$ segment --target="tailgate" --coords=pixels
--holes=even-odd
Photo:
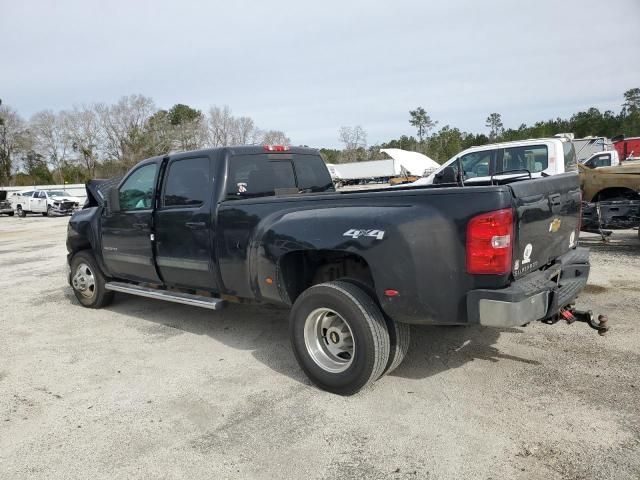
[[[515,242],[513,248],[513,274],[516,279],[553,261],[568,251],[577,244],[581,198],[579,178],[576,173],[563,174],[513,183],[509,185],[514,197],[515,209]]]

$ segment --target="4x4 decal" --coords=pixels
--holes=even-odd
[[[363,229],[350,229],[342,235],[356,239],[362,237],[372,237],[378,240],[382,240],[386,232],[382,230],[373,229],[369,230]]]

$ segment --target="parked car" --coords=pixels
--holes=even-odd
[[[326,391],[350,395],[400,365],[409,344],[409,324],[460,325],[479,324],[494,327],[515,327],[539,320],[554,323],[568,309],[588,280],[589,250],[577,247],[580,201],[578,174],[572,173],[517,181],[511,178],[488,186],[461,185],[385,188],[337,193],[319,151],[303,147],[247,146],[203,150],[150,158],[139,163],[121,180],[88,182],[88,204],[70,218],[67,241],[69,282],[80,304],[90,309],[107,306],[116,291],[218,310],[226,301],[272,303],[291,307],[289,336],[298,362],[310,379]]]
[[[0,214],[6,214],[10,216],[14,216],[14,211],[10,201],[8,197],[8,192],[0,189]]]
[[[11,198],[13,208],[19,216],[24,217],[29,213],[40,213],[44,216],[65,215],[70,215],[80,207],[82,199],[68,194],[68,192],[61,190],[55,190],[51,191],[45,190],[29,190],[15,193]]]
[[[490,183],[493,178],[502,178],[528,173],[534,178],[544,176],[555,175],[576,170],[576,158],[575,149],[570,139],[563,137],[523,140],[478,146],[464,150],[446,162],[437,170],[428,176],[413,182],[412,185],[424,185],[442,183],[438,176],[449,166],[456,168],[456,175],[460,176],[459,170],[462,169],[462,179],[465,184],[479,184]]]

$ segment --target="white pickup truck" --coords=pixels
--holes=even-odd
[[[24,217],[29,213],[40,213],[44,216],[66,215],[70,215],[75,211],[80,208],[82,200],[78,197],[73,196],[62,190],[55,190],[51,191],[45,190],[27,190],[29,191],[16,192],[10,197],[13,209],[19,217]]]
[[[571,140],[565,137],[555,137],[507,142],[474,147],[464,150],[445,163],[437,170],[430,175],[415,181],[410,185],[425,185],[442,183],[441,175],[445,168],[451,166],[466,184],[473,185],[480,185],[490,182],[495,178],[501,178],[520,175],[527,173],[533,178],[554,175],[576,170],[577,164],[575,149]]]

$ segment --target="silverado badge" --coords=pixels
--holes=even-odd
[[[561,219],[556,217],[556,218],[552,219],[554,220],[550,223],[549,228],[549,232],[556,233],[560,229],[561,223]]]

